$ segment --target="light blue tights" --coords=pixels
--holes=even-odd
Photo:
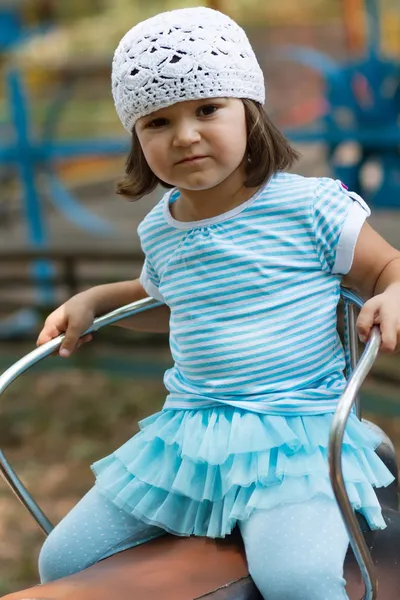
[[[265,600],[349,600],[344,588],[343,563],[348,544],[348,537],[335,502],[321,496],[308,502],[280,506],[269,511],[257,511],[246,521],[239,524],[244,542],[250,573]],[[98,492],[94,486],[55,528],[43,545],[39,559],[39,570],[42,583],[49,582],[82,570],[104,558],[162,535],[164,531],[157,527],[147,525],[120,510]]]

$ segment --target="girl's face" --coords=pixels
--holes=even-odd
[[[244,106],[240,99],[232,98],[209,99],[185,101],[154,112],[138,120],[136,126],[136,132],[146,159],[152,171],[159,179],[180,189],[193,190],[206,190],[217,186],[239,170],[243,165],[247,143],[247,136]]]

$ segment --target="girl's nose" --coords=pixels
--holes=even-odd
[[[184,121],[177,125],[174,132],[173,146],[189,146],[196,142],[200,141],[200,134],[196,125],[196,124],[188,121]]]

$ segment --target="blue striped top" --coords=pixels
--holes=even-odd
[[[164,408],[193,409],[227,404],[266,414],[319,414],[334,411],[338,399],[344,388],[344,352],[337,333],[336,310],[340,294],[341,275],[349,272],[358,235],[366,217],[370,214],[369,208],[358,195],[348,191],[341,182],[326,178],[308,178],[279,172],[253,196],[239,206],[214,218],[193,222],[179,222],[171,216],[170,205],[179,195],[177,188],[169,191],[139,225],[138,232],[146,259],[140,281],[149,295],[162,300],[171,308],[170,345],[174,366],[165,373],[164,382],[169,393]]]

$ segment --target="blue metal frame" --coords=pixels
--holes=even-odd
[[[311,127],[294,129],[286,131],[286,135],[295,142],[324,142],[328,144],[329,157],[331,158],[339,145],[345,142],[357,142],[360,146],[360,156],[355,163],[347,166],[332,165],[336,177],[343,180],[352,189],[365,197],[369,203],[379,208],[400,208],[400,123],[400,62],[381,56],[381,27],[378,0],[365,0],[368,40],[365,56],[360,59],[351,61],[346,64],[339,64],[324,53],[302,47],[288,46],[282,49],[279,55],[282,59],[297,62],[320,72],[325,82],[327,104],[330,108],[329,112],[316,124]],[[360,175],[361,168],[371,159],[376,159],[380,162],[383,173],[381,188],[371,192],[363,187]],[[345,126],[341,121],[340,116],[344,110],[350,118],[350,124]]]
[[[7,144],[0,145],[0,163],[16,168],[22,184],[28,243],[34,248],[45,248],[48,244],[48,233],[36,175],[40,171],[48,185],[50,199],[58,211],[76,226],[85,230],[94,235],[111,236],[117,235],[116,229],[110,224],[88,210],[77,201],[65,187],[57,175],[54,163],[58,160],[71,157],[88,155],[106,155],[124,153],[128,150],[128,142],[122,140],[87,140],[55,143],[51,136],[55,132],[54,123],[63,103],[64,97],[58,97],[50,106],[44,129],[44,135],[41,140],[34,140],[31,135],[29,107],[21,75],[17,70],[9,70],[6,75],[6,82],[9,98],[10,118],[13,125],[14,139]],[[33,262],[32,275],[37,284],[37,291],[40,301],[46,305],[53,301],[53,287],[49,280],[53,270],[51,264],[45,260]],[[29,315],[24,311],[5,323],[0,323],[0,337],[9,337],[26,327],[30,329],[36,325],[36,312],[31,310]]]
[[[51,24],[47,23],[33,27],[25,27],[23,21],[18,5],[17,6],[10,0],[9,6],[0,6],[0,53],[8,50],[36,34],[47,31],[51,26]]]
[[[23,27],[19,13],[15,9],[10,6],[0,8],[0,52],[7,50],[10,47],[15,44],[16,40],[19,40],[22,34]]]
[[[40,170],[50,192],[49,197],[55,207],[62,215],[76,226],[94,235],[107,236],[117,236],[117,231],[111,223],[105,221],[85,208],[69,192],[57,175],[54,163],[59,159],[89,155],[105,155],[126,153],[129,147],[128,140],[85,140],[56,143],[52,137],[55,131],[55,124],[65,100],[65,93],[56,98],[50,107],[41,140],[34,140],[31,135],[29,107],[20,72],[11,69],[6,76],[6,80],[9,97],[10,115],[15,136],[11,142],[5,145],[0,145],[0,163],[17,169],[21,181],[26,221],[28,243],[34,248],[45,248],[48,244],[48,232],[36,176]],[[0,339],[8,339],[27,331],[35,330],[38,320],[37,312],[33,309],[26,309],[17,313],[0,324]],[[40,304],[50,305],[54,298],[54,291],[50,280],[54,270],[49,261],[40,260],[33,263],[31,271],[33,279],[37,283],[36,290]]]
[[[42,248],[48,245],[48,237],[46,223],[35,173],[40,170],[47,180],[51,201],[63,215],[77,226],[93,234],[103,235],[116,235],[115,228],[83,207],[68,191],[57,176],[56,170],[53,165],[58,159],[87,155],[107,155],[126,151],[128,144],[121,140],[116,141],[86,140],[69,143],[55,144],[54,139],[55,123],[67,98],[65,91],[50,105],[41,141],[32,139],[30,128],[30,115],[29,106],[21,75],[17,70],[9,70],[6,75],[6,87],[12,128],[14,132],[14,139],[9,139],[3,134],[0,138],[0,164],[17,169],[22,184],[24,207],[26,218],[28,243],[33,247]],[[0,8],[0,52],[16,47],[31,36],[48,30],[51,25],[46,23],[33,29],[24,27],[19,7],[10,2],[10,6]],[[42,260],[33,262],[32,275],[37,283],[37,290],[40,300],[45,303],[52,302],[53,290],[48,278],[53,269],[49,261]],[[34,310],[26,310],[18,313],[0,325],[0,337],[8,337],[35,326],[37,316]],[[4,132],[8,130],[7,123],[0,123]]]
[[[0,163],[17,166],[22,181],[28,229],[28,242],[34,246],[43,244],[48,236],[36,181],[36,172],[40,170],[44,174],[51,192],[50,198],[63,215],[77,226],[93,234],[104,235],[115,235],[115,230],[113,226],[90,212],[71,196],[58,177],[53,165],[58,160],[85,155],[108,155],[125,153],[129,146],[127,141],[121,139],[115,140],[79,140],[71,142],[56,142],[50,137],[54,132],[55,115],[60,114],[60,97],[50,106],[48,112],[49,116],[44,129],[44,135],[41,140],[34,140],[30,134],[30,120],[29,107],[21,75],[17,70],[9,70],[6,76],[6,82],[9,95],[9,104],[11,108],[11,119],[15,133],[15,140],[6,145],[0,146]]]

